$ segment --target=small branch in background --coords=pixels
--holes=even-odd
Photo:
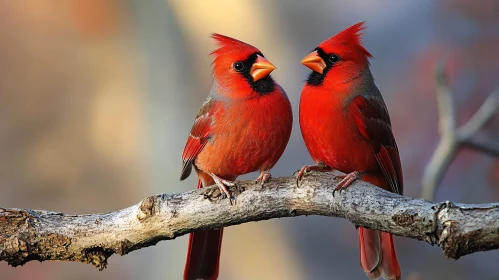
[[[429,200],[433,200],[439,184],[450,164],[457,154],[460,148],[467,147],[499,158],[499,141],[495,141],[488,139],[480,141],[474,138],[479,130],[487,124],[496,111],[499,106],[499,87],[492,92],[477,111],[465,124],[458,128],[456,126],[456,115],[452,96],[452,92],[448,85],[445,75],[443,61],[437,64],[436,73],[436,91],[439,113],[439,128],[441,139],[430,161],[426,166],[423,177],[423,189],[422,198]]]
[[[386,191],[357,179],[346,191],[334,196],[333,192],[339,181],[332,173],[311,173],[296,187],[296,176],[275,178],[263,188],[252,181],[239,182],[231,190],[236,196],[236,205],[231,205],[228,199],[219,199],[218,187],[210,187],[172,195],[165,194],[152,196],[131,207],[111,213],[88,215],[68,215],[61,213],[24,209],[0,209],[0,261],[6,261],[14,267],[31,261],[59,260],[89,263],[102,270],[106,267],[108,258],[114,254],[124,255],[132,251],[154,245],[162,240],[169,240],[194,231],[219,228],[255,221],[304,215],[317,215],[346,218],[356,225],[383,231],[410,238],[421,240],[440,246],[447,257],[457,259],[465,255],[480,251],[499,249],[499,203],[476,205],[456,204],[448,202],[436,203],[405,197]]]

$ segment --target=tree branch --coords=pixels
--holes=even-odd
[[[480,129],[487,124],[492,117],[499,106],[499,87],[492,92],[477,111],[465,124],[456,129],[456,115],[454,105],[452,98],[452,92],[448,85],[445,75],[443,62],[442,61],[437,65],[435,73],[436,88],[439,116],[439,127],[441,138],[439,143],[430,161],[427,165],[423,177],[423,191],[422,198],[429,200],[433,200],[439,184],[450,164],[458,152],[460,148],[465,147],[474,149],[499,158],[499,143],[488,139],[485,141],[478,141],[473,138]]]
[[[231,190],[237,197],[235,205],[231,206],[228,199],[219,199],[219,189],[212,187],[171,195],[164,194],[152,196],[131,207],[111,213],[90,215],[66,215],[61,213],[24,209],[0,209],[0,260],[6,261],[13,266],[22,265],[32,260],[63,260],[90,263],[101,269],[106,267],[108,257],[115,253],[122,255],[141,248],[154,245],[161,240],[172,239],[196,230],[220,228],[259,220],[305,215],[318,215],[344,218],[359,226],[367,227],[439,245],[446,256],[455,259],[474,252],[491,250],[499,248],[499,204],[467,205],[447,202],[433,203],[420,199],[413,199],[388,192],[361,181],[356,181],[345,191],[333,197],[333,190],[338,181],[331,173],[311,173],[297,188],[295,176],[274,179],[263,188],[251,181],[238,182]]]

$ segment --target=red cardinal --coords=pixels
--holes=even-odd
[[[347,188],[349,184],[358,178],[395,193],[402,194],[403,188],[402,172],[398,149],[392,132],[390,118],[381,94],[374,82],[369,65],[369,60],[372,56],[361,44],[360,31],[366,28],[362,22],[352,26],[323,42],[311,53],[300,62],[313,71],[308,78],[301,94],[299,116],[301,131],[307,148],[316,165],[303,167],[298,174],[298,181],[309,170],[326,171],[337,170],[346,174],[337,189],[341,190]],[[392,235],[386,233],[359,227],[358,232],[360,247],[360,263],[369,278],[377,279],[382,276],[388,279],[400,279],[401,274],[394,247]]]
[[[218,34],[212,35],[220,47],[212,53],[215,57],[213,74],[214,78],[212,87],[208,98],[198,113],[186,143],[182,157],[181,181],[189,176],[193,166],[199,178],[198,188],[216,184],[222,193],[231,198],[227,187],[234,185],[233,181],[240,175],[259,170],[260,174],[257,180],[263,183],[270,179],[270,170],[276,163],[283,153],[290,137],[292,126],[292,112],[290,103],[285,92],[269,75],[275,68],[257,48],[243,42]],[[190,234],[187,258],[183,279],[217,279],[219,271],[219,262],[223,229],[199,231]]]

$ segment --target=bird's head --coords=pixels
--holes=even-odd
[[[345,83],[354,79],[359,76],[360,72],[369,65],[369,60],[372,56],[362,45],[361,36],[361,32],[365,27],[364,22],[360,22],[344,30],[321,43],[308,55],[300,62],[309,68],[313,71],[307,79],[307,85],[318,86],[322,85],[334,87],[338,83]]]
[[[215,56],[214,61],[213,74],[216,81],[223,90],[220,94],[228,95],[232,98],[246,98],[255,95],[263,95],[274,91],[275,84],[270,74],[276,67],[266,59],[260,50],[253,46],[233,38],[218,34],[212,34],[212,37],[220,47],[211,53]]]

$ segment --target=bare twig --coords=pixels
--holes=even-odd
[[[470,205],[449,203],[433,203],[420,199],[413,199],[388,192],[358,180],[346,191],[333,197],[333,191],[338,181],[331,173],[312,173],[297,188],[295,176],[274,179],[263,188],[251,181],[240,182],[232,190],[237,197],[235,205],[231,206],[228,199],[217,199],[218,189],[211,187],[179,194],[151,196],[131,207],[111,213],[90,215],[67,215],[60,213],[23,209],[0,209],[0,260],[6,261],[13,266],[21,265],[32,260],[63,260],[90,263],[101,269],[106,267],[108,257],[116,253],[122,255],[141,248],[154,245],[161,240],[172,239],[196,230],[217,228],[275,218],[305,215],[319,215],[345,218],[355,224],[439,245],[446,256],[455,259],[474,252],[499,249],[499,204]]]
[[[426,166],[423,178],[423,191],[422,198],[429,200],[433,200],[438,186],[450,164],[457,154],[460,148],[464,147],[468,147],[494,156],[499,157],[499,141],[495,142],[491,140],[483,141],[479,141],[473,138],[482,127],[485,126],[499,106],[499,87],[491,93],[478,110],[465,124],[456,129],[456,115],[451,90],[448,85],[445,75],[443,61],[437,65],[436,72],[436,89],[439,112],[439,127],[441,138],[439,143],[430,161]]]
[[[468,141],[462,142],[464,146],[472,148],[482,152],[488,154],[492,155],[496,157],[499,157],[499,141],[493,141],[489,139],[483,140],[469,139]]]

